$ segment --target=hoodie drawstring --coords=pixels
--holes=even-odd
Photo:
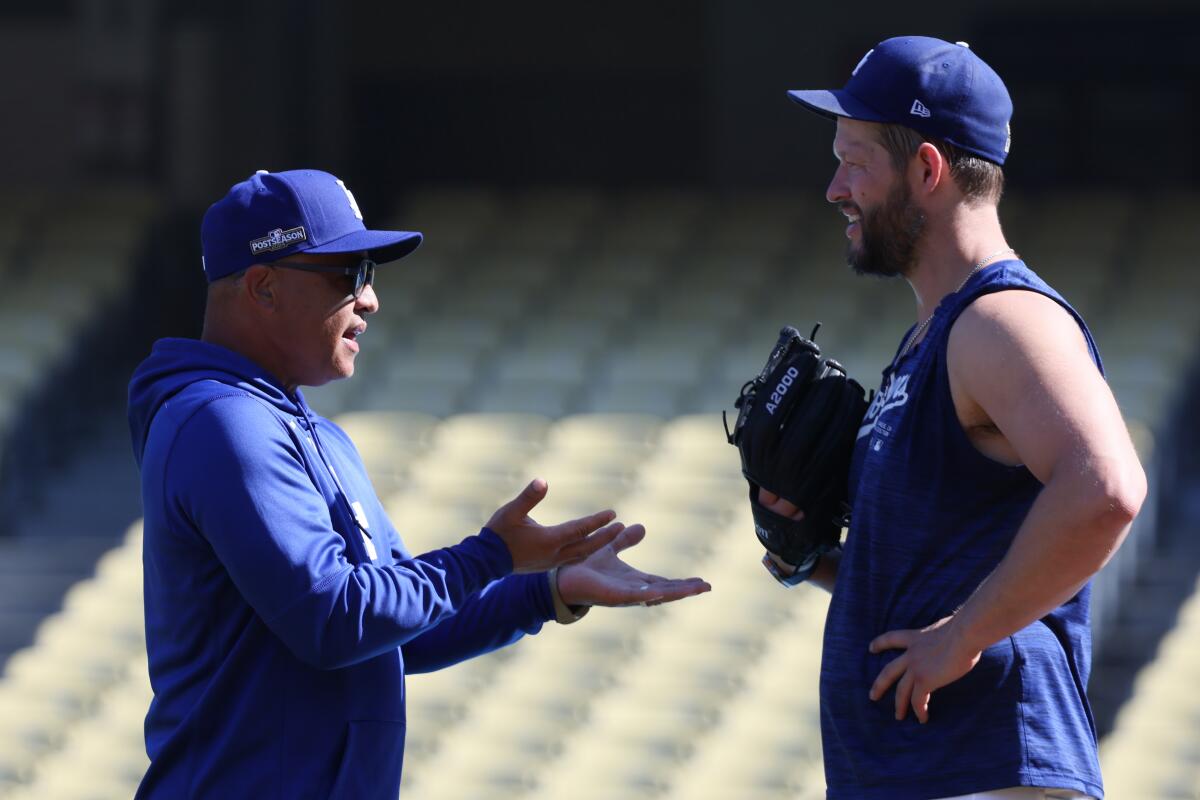
[[[301,394],[296,392],[296,405],[301,411],[307,425],[307,429],[311,436],[313,444],[319,458],[332,478],[336,488],[337,494],[345,510],[349,515],[352,522],[368,540],[372,539],[371,533],[362,525],[341,483],[340,479],[330,463],[321,444],[315,420],[310,416],[310,411]]]

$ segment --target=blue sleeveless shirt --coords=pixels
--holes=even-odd
[[[928,723],[920,726],[911,711],[903,722],[894,719],[894,689],[874,703],[867,692],[882,669],[903,651],[869,654],[869,641],[888,630],[924,628],[958,609],[1003,558],[1042,486],[1024,466],[1008,467],[984,456],[970,442],[957,417],[948,381],[947,348],[950,329],[963,310],[982,294],[1011,289],[1035,291],[1056,300],[1078,321],[1098,368],[1103,366],[1084,321],[1064,299],[1020,261],[1008,260],[984,268],[936,308],[923,341],[884,370],[882,382],[859,431],[849,482],[853,513],[826,621],[820,683],[822,736],[829,799],[925,800],[1020,785],[1073,789],[1102,798],[1095,728],[1085,692],[1090,669],[1089,583],[1078,594],[1040,620],[987,648],[975,668],[961,679],[932,693]]]

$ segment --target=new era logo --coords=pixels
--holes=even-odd
[[[303,227],[299,226],[286,230],[277,228],[263,237],[250,242],[250,248],[253,255],[258,255],[262,253],[283,249],[296,243],[306,241],[307,237]]]
[[[918,99],[914,99],[910,112],[913,115],[925,118],[931,118],[931,111]]]

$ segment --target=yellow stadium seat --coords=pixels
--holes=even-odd
[[[526,412],[552,417],[565,415],[573,406],[579,388],[572,383],[552,378],[545,380],[520,380],[497,382],[479,390],[477,398],[473,403],[474,410],[484,412]]]
[[[394,411],[357,411],[338,415],[334,421],[348,434],[358,450],[377,493],[382,497],[400,487],[406,478],[408,465],[417,458],[428,448],[432,430],[439,420],[427,413]]]
[[[434,431],[433,446],[440,452],[456,451],[470,451],[491,445],[500,446],[528,446],[541,445],[551,421],[543,415],[514,413],[481,414],[469,413],[446,418]]]
[[[668,417],[674,415],[681,406],[683,393],[687,380],[643,378],[636,379],[626,376],[620,380],[588,388],[582,393],[579,402],[580,407],[591,412],[612,411]],[[650,370],[649,365],[643,364],[638,369]]]

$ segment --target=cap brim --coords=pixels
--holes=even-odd
[[[410,254],[420,246],[423,236],[420,232],[363,230],[352,232],[330,242],[298,252],[325,254],[348,253],[366,251],[371,259],[380,264],[398,260]]]
[[[818,114],[830,119],[842,117],[871,122],[884,122],[888,121],[884,116],[875,111],[848,92],[843,90],[789,90],[788,94],[791,99]]]

